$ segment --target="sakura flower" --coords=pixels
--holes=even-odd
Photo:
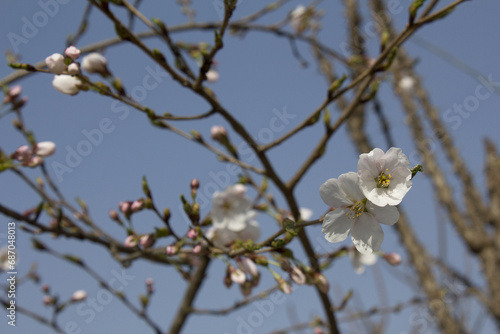
[[[40,142],[36,144],[34,151],[35,154],[41,157],[46,157],[51,155],[54,154],[56,146],[53,142],[49,141],[43,141],[45,142]]]
[[[87,294],[86,291],[82,290],[78,290],[74,292],[72,296],[71,301],[76,302],[85,300],[87,298]]]
[[[216,246],[221,247],[225,246],[238,239],[245,241],[250,240],[256,242],[260,235],[260,230],[258,222],[254,220],[251,220],[256,213],[250,212],[252,213],[247,214],[247,220],[244,229],[240,231],[236,232],[232,231],[225,227],[220,227],[214,226],[209,229],[206,233],[206,237],[213,242]]]
[[[76,77],[74,77],[70,75],[56,75],[53,80],[52,83],[55,89],[60,92],[64,94],[70,95],[74,95],[78,93],[79,91],[79,87],[82,83],[80,79]]]
[[[411,178],[412,174],[409,168],[409,161],[399,148],[391,147],[385,154],[381,149],[377,148],[368,153],[361,154],[359,158],[358,165],[359,185],[363,194],[366,198],[377,206],[384,207],[387,205],[398,205],[412,186]]]
[[[74,46],[72,45],[65,49],[65,55],[73,59],[77,59],[79,56],[81,52],[81,51]]]
[[[216,191],[213,196],[213,206],[211,214],[214,226],[221,227],[227,227],[230,231],[238,232],[242,230],[246,227],[247,213],[251,208],[251,203],[249,198],[245,196],[246,189],[245,185],[238,184],[227,187],[224,192]]]
[[[110,73],[107,68],[107,61],[105,57],[98,53],[93,52],[89,54],[83,58],[81,65],[82,69],[87,72],[92,73],[98,73],[104,76],[108,76],[111,74]]]
[[[45,62],[50,72],[56,74],[60,74],[64,72],[66,66],[64,62],[64,58],[61,54],[55,53],[45,59]]]
[[[366,200],[362,192],[358,183],[358,176],[355,172],[350,172],[340,175],[338,179],[328,179],[320,188],[320,196],[327,205],[335,209],[325,215],[322,226],[322,231],[329,242],[339,242],[345,240],[350,233],[353,242],[357,250],[364,254],[369,254],[374,251],[378,251],[383,240],[384,234],[380,224],[393,225],[399,218],[399,212],[394,206],[379,207]]]
[[[351,260],[351,262],[355,272],[358,274],[362,274],[365,270],[365,266],[370,266],[376,263],[377,259],[377,255],[373,254],[374,253],[368,254],[363,254],[359,252],[355,249],[350,249],[349,252],[349,256]]]

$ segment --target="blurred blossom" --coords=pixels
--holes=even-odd
[[[119,203],[119,209],[124,213],[126,213],[130,211],[131,209],[131,202],[127,201],[124,201]]]
[[[45,62],[50,72],[55,74],[59,74],[63,73],[66,67],[65,63],[64,62],[64,58],[61,54],[55,53],[45,59]]]
[[[155,239],[154,234],[146,234],[142,236],[141,236],[139,240],[139,243],[142,247],[147,248],[152,247],[155,241]]]
[[[237,257],[236,260],[237,263],[239,268],[244,272],[252,276],[253,277],[259,276],[259,272],[256,265],[250,258],[246,257]]]
[[[368,254],[363,254],[359,252],[355,249],[351,248],[350,250],[349,248],[349,256],[351,260],[351,263],[353,267],[355,272],[358,274],[362,274],[365,270],[365,266],[370,266],[376,263],[378,257],[374,253]]]
[[[65,55],[73,59],[77,59],[80,55],[81,51],[74,46],[72,45],[65,49]]]
[[[401,264],[402,260],[401,256],[397,253],[388,253],[383,255],[384,259],[390,264],[394,266]]]
[[[105,57],[98,53],[93,52],[89,54],[83,58],[81,65],[83,70],[89,73],[96,73],[100,74],[104,76],[109,76],[110,74],[107,68],[107,61]]]
[[[198,232],[194,229],[190,229],[187,233],[187,237],[191,239],[195,239],[198,235]]]
[[[245,274],[242,270],[238,269],[235,268],[231,266],[230,269],[230,275],[231,281],[237,284],[241,284],[245,283],[246,279],[246,275]]]
[[[177,252],[178,251],[176,246],[174,245],[168,245],[166,248],[166,254],[170,256],[175,255]]]
[[[138,241],[136,236],[132,235],[131,235],[127,237],[124,242],[125,247],[135,247],[137,245]]]
[[[133,201],[130,207],[130,209],[134,212],[136,212],[142,210],[144,207],[144,202],[141,198],[140,200],[137,200]]]
[[[114,220],[118,220],[119,218],[119,217],[118,213],[114,210],[110,210],[109,213],[110,218]]]
[[[53,142],[49,141],[43,141],[45,142],[40,142],[36,144],[34,152],[37,155],[41,157],[45,157],[50,156],[55,153],[56,146]]]
[[[222,126],[213,125],[211,129],[211,135],[212,139],[217,140],[227,137],[227,133],[226,129]]]
[[[303,271],[299,267],[295,266],[292,266],[289,272],[290,277],[296,284],[301,285],[306,283],[306,277]]]
[[[213,69],[210,69],[206,74],[207,81],[210,82],[214,82],[218,80],[219,79],[219,75],[217,71]]]
[[[80,73],[79,65],[77,63],[73,63],[69,65],[67,70],[68,74],[73,75],[78,75],[76,74]]]
[[[80,79],[76,77],[69,75],[55,75],[53,80],[52,83],[54,88],[58,91],[64,94],[70,95],[74,95],[78,93],[79,91],[79,87],[82,83]]]
[[[87,298],[87,294],[86,291],[82,290],[78,290],[73,293],[71,300],[75,302],[80,301],[82,301],[86,299]]]
[[[399,88],[405,91],[411,91],[414,87],[415,83],[415,79],[410,76],[406,75],[402,77],[398,83]]]
[[[248,218],[247,213],[250,212],[251,206],[251,200],[245,195],[246,189],[245,185],[237,184],[228,187],[223,191],[216,191],[213,196],[213,204],[211,214],[213,225],[220,228],[226,228],[237,233],[246,227]]]

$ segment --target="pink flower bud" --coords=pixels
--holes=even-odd
[[[81,65],[82,69],[87,72],[92,73],[96,73],[100,74],[104,76],[108,76],[111,74],[110,73],[107,68],[107,61],[105,57],[98,53],[91,53],[89,54],[83,58]]]
[[[245,274],[242,270],[234,268],[235,267],[230,267],[230,275],[231,281],[237,284],[241,284],[245,283],[246,279],[246,275]]]
[[[29,161],[27,165],[30,167],[36,167],[42,164],[43,160],[41,157],[37,156],[33,156]]]
[[[68,74],[72,75],[76,75],[80,73],[79,65],[76,63],[72,63],[68,66],[67,70]]]
[[[118,220],[119,218],[119,217],[118,213],[114,210],[110,210],[109,213],[110,218],[113,220]]]
[[[50,290],[50,288],[48,284],[43,284],[41,288],[44,293],[48,293]]]
[[[21,145],[11,156],[11,158],[27,164],[30,160],[32,157],[33,153],[31,149],[26,145]]]
[[[85,300],[87,298],[87,294],[86,291],[82,290],[78,290],[74,292],[72,296],[71,301],[76,302]]]
[[[198,232],[194,229],[190,229],[187,233],[187,237],[194,240],[198,235]]]
[[[132,235],[130,235],[125,239],[124,244],[125,247],[135,247],[137,245],[138,241],[136,236]]]
[[[166,247],[166,253],[167,255],[172,256],[176,254],[178,250],[176,246],[174,245],[170,245]]]
[[[193,179],[191,182],[190,187],[191,185],[191,189],[195,189],[195,190],[199,188],[200,184],[200,181],[197,179]]]
[[[306,283],[306,277],[302,270],[298,267],[297,266],[293,266],[290,270],[289,275],[290,273],[290,277],[296,284],[301,285]]]
[[[218,80],[219,76],[218,72],[212,69],[206,73],[206,77],[208,82],[214,82]]]
[[[17,97],[21,94],[22,90],[22,87],[20,85],[16,85],[16,86],[10,88],[9,91],[8,96],[13,99]]]
[[[389,254],[384,254],[384,259],[390,264],[394,266],[401,264],[402,260],[400,255],[397,253],[387,253]]]
[[[65,49],[65,55],[73,59],[77,59],[80,55],[81,51],[74,46],[72,45]]]
[[[328,293],[329,287],[329,283],[325,276],[323,274],[317,273],[316,272],[314,279],[315,279],[315,283],[319,290],[325,294]]]
[[[45,59],[45,62],[50,72],[56,74],[60,74],[64,72],[66,66],[64,62],[64,58],[61,54],[55,53]]]
[[[43,298],[43,304],[45,305],[49,305],[53,303],[53,298],[47,295],[46,294]]]
[[[46,157],[51,155],[55,153],[56,146],[53,142],[49,141],[43,141],[45,142],[40,142],[36,144],[34,151],[35,154],[41,157]]]
[[[258,276],[259,272],[256,265],[255,264],[250,258],[246,257],[237,257],[236,260],[237,263],[239,268],[244,272],[249,274],[254,277]]]
[[[54,88],[58,91],[64,94],[70,95],[74,95],[78,93],[79,91],[79,87],[82,83],[80,79],[76,77],[74,77],[70,75],[56,75],[53,80],[52,83]]]
[[[154,292],[154,288],[153,284],[154,282],[152,278],[147,278],[145,282],[146,282],[146,285],[148,294],[152,294]]]
[[[211,129],[211,135],[212,139],[216,140],[220,140],[223,138],[227,137],[227,133],[226,129],[222,126],[213,126]]]
[[[315,327],[314,330],[314,334],[325,334],[325,333],[321,327]]]
[[[141,237],[139,241],[140,245],[145,248],[149,248],[150,247],[154,244],[155,240],[154,234],[148,234],[141,236]]]
[[[136,200],[131,204],[130,209],[134,212],[136,212],[142,210],[144,207],[144,202],[141,198],[140,200]]]
[[[286,294],[291,294],[292,292],[292,287],[290,283],[284,280],[281,280],[279,283],[279,287],[282,292]]]
[[[126,213],[130,211],[131,209],[131,202],[127,201],[123,202],[120,202],[119,205],[119,209],[124,213]]]
[[[152,278],[147,278],[145,281],[146,285],[153,285],[154,281]]]
[[[199,254],[201,252],[202,248],[202,246],[200,245],[196,245],[193,249],[193,253],[195,254]]]

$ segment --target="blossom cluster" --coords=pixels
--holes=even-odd
[[[349,234],[357,250],[363,254],[369,254],[379,250],[385,234],[379,224],[392,225],[399,220],[399,213],[395,205],[400,204],[403,198],[412,186],[412,173],[409,167],[409,161],[399,148],[392,147],[385,153],[377,147],[372,152],[360,154],[357,173],[349,172],[328,180],[320,188],[320,195],[324,202],[334,209],[325,215],[322,226],[322,231],[329,242],[339,242],[345,240]]]

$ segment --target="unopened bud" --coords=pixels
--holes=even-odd
[[[384,254],[384,259],[390,264],[394,266],[401,264],[402,260],[400,255],[397,253],[387,253],[389,254]]]

